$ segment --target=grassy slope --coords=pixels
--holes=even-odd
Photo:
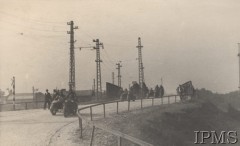
[[[235,108],[233,108],[231,105],[229,109],[229,102],[226,102],[226,97],[214,97],[210,95],[206,94],[201,94],[206,97],[198,97],[201,98],[194,102],[188,103],[175,104],[168,107],[167,106],[150,108],[145,109],[142,111],[137,111],[129,113],[123,113],[110,119],[106,119],[105,122],[108,126],[127,134],[131,135],[153,144],[157,146],[192,146],[194,141],[194,130],[213,130],[217,131],[226,130],[235,130],[240,131],[240,113],[234,109],[237,108],[238,108],[236,102],[240,104],[239,98],[232,98]],[[123,144],[128,146],[128,143]]]

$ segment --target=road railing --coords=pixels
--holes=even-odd
[[[141,146],[153,146],[153,145],[148,143],[141,140],[128,135],[121,132],[112,130],[113,129],[106,128],[98,124],[94,123],[93,118],[93,108],[98,106],[102,106],[103,108],[103,118],[107,117],[106,116],[106,105],[112,103],[116,103],[116,114],[119,114],[119,103],[121,103],[125,101],[117,100],[116,101],[112,101],[103,103],[100,103],[88,106],[78,109],[78,114],[80,133],[80,138],[83,138],[83,120],[85,121],[93,127],[91,141],[90,146],[92,146],[94,135],[95,128],[98,128],[110,133],[118,137],[118,146],[122,146],[122,139],[126,139],[133,143],[137,144]],[[150,99],[151,103],[150,106],[154,106],[156,100],[161,100],[159,105],[166,104],[168,104],[169,106],[171,98],[173,98],[172,103],[175,103],[180,101],[179,97],[179,95],[166,95],[161,98],[146,98],[136,99],[136,101],[139,101],[140,99],[140,108],[143,109],[143,102],[148,100],[149,101]],[[86,110],[89,109],[89,111],[90,121],[85,118],[81,115],[81,111]],[[130,111],[131,107],[131,101],[127,101],[127,111]],[[164,99],[166,99],[167,97],[167,103],[165,102],[164,104]]]
[[[43,108],[44,102],[45,101],[27,101],[23,102],[17,102],[14,104],[12,103],[0,104],[0,111],[11,111],[20,110],[35,109]]]

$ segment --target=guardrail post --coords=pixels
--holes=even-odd
[[[118,115],[118,110],[119,106],[118,108],[119,104],[117,100],[117,113]]]
[[[105,119],[105,104],[103,104],[104,117]]]
[[[128,101],[128,112],[130,109],[130,101]]]
[[[154,98],[152,98],[152,107],[154,104]]]
[[[141,110],[143,106],[142,103],[142,97],[141,99]]]
[[[90,146],[92,146],[93,145],[93,141],[94,137],[95,126],[93,126],[92,134]]]
[[[176,102],[176,94],[175,96],[175,104]]]
[[[15,102],[13,105],[13,111],[15,111]]]
[[[25,104],[25,108],[27,111],[27,101]]]
[[[163,104],[163,98],[165,97],[162,97],[161,100],[161,104]]]
[[[91,122],[92,120],[92,107],[90,107],[90,112]]]
[[[82,130],[83,132],[82,125],[82,120],[79,116],[79,122],[80,134],[80,138],[82,138]]]
[[[122,139],[119,135],[118,140],[118,146],[122,146]]]

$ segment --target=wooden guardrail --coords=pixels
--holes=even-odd
[[[94,134],[95,128],[98,128],[110,133],[118,137],[118,146],[122,146],[122,139],[126,139],[132,142],[133,143],[138,144],[141,146],[153,146],[153,145],[138,139],[123,133],[109,129],[108,129],[93,122],[93,112],[92,108],[98,106],[103,106],[103,115],[104,119],[106,117],[106,113],[105,106],[106,104],[115,103],[116,103],[116,112],[118,115],[119,111],[119,102],[123,102],[119,100],[115,101],[108,102],[102,103],[100,103],[88,106],[78,109],[78,114],[80,133],[80,138],[84,137],[83,136],[83,120],[84,120],[89,124],[91,124],[93,128],[91,140],[90,146],[92,146],[92,143],[94,138]],[[154,106],[154,101],[159,99],[161,100],[161,104],[163,104],[163,98],[167,98],[167,104],[170,104],[170,97],[174,97],[174,103],[178,102],[177,101],[177,96],[180,96],[178,95],[167,95],[160,98],[150,98],[138,99],[136,100],[141,100],[141,110],[143,107],[143,101],[146,100],[152,100],[151,105],[152,106]],[[82,117],[80,111],[88,109],[89,107],[90,111],[90,121],[87,120]],[[128,107],[127,111],[130,111],[130,106],[131,102],[129,100],[128,103]]]
[[[118,139],[118,146],[122,146],[122,140],[125,139],[126,139],[132,142],[141,146],[153,146],[153,145],[141,140],[131,136],[118,131],[107,128],[97,124],[94,124],[93,127],[93,132],[92,134],[94,134],[95,127],[107,132],[112,134],[116,136]],[[92,146],[93,139],[93,135],[92,136],[90,145]]]

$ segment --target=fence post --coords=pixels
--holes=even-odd
[[[154,104],[154,98],[152,98],[152,107]]]
[[[118,108],[119,104],[117,100],[117,115],[118,113]]]
[[[104,117],[105,119],[105,104],[103,104]]]
[[[27,102],[25,102],[25,108],[27,111]]]
[[[162,97],[161,100],[161,104],[163,104],[163,98],[165,97]]]
[[[141,110],[143,106],[142,103],[142,97],[141,99]]]
[[[130,109],[130,101],[128,101],[128,112]]]
[[[168,104],[170,104],[170,98],[169,100],[170,96],[168,96]]]
[[[90,112],[91,122],[92,120],[92,107],[90,107]]]
[[[93,126],[92,134],[90,146],[92,146],[93,145],[93,141],[94,137],[95,126]]]
[[[118,140],[118,146],[122,146],[122,139],[119,135]]]
[[[83,131],[82,126],[82,120],[79,116],[79,122],[80,134],[80,138],[82,138],[82,129]]]

